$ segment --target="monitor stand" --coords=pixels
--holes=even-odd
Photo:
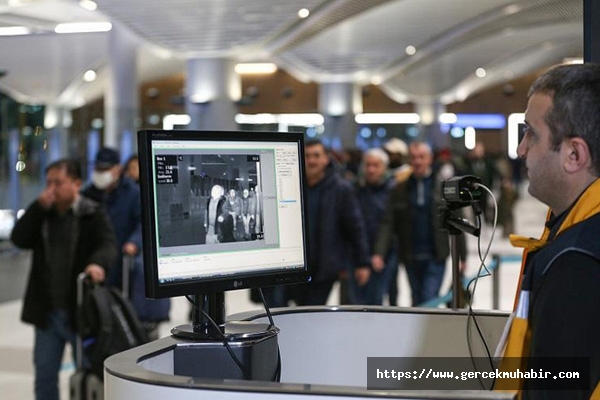
[[[277,337],[280,329],[270,324],[242,321],[225,322],[224,292],[195,295],[192,316],[192,324],[179,325],[171,330],[172,335],[177,338],[192,341],[191,345],[187,344],[174,348],[174,370],[176,375],[181,375],[206,378],[279,381],[281,362]],[[212,363],[204,363],[205,359],[213,359]]]
[[[225,338],[229,341],[252,340],[269,337],[278,333],[279,329],[267,323],[260,323],[240,321],[235,321],[225,322],[225,305],[223,292],[194,295],[194,303],[192,311],[192,323],[178,326],[170,330],[173,336],[189,340],[206,341],[217,341],[222,342]],[[213,324],[210,319],[216,323]]]

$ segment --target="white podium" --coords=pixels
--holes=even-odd
[[[208,349],[215,344],[198,343],[167,337],[110,357],[105,363],[105,398],[112,400],[222,399],[267,400],[273,399],[292,400],[308,399],[317,400],[392,398],[401,399],[513,399],[514,395],[483,390],[368,390],[367,385],[367,358],[372,357],[470,357],[488,357],[472,319],[469,325],[471,340],[470,349],[467,339],[467,312],[462,310],[379,307],[341,306],[337,307],[302,307],[274,309],[272,313],[275,323],[280,330],[278,341],[281,357],[281,382],[209,378],[176,375],[174,371],[179,370],[177,352],[193,349],[196,362],[203,368],[221,368],[222,360],[215,360]],[[475,313],[477,323],[492,355],[498,342],[508,315],[502,312],[482,311]],[[268,322],[263,312],[232,315],[229,320],[243,321]]]

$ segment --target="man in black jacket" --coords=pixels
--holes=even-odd
[[[409,155],[412,173],[392,189],[380,227],[372,261],[374,268],[382,268],[384,255],[388,252],[393,240],[397,240],[399,260],[405,265],[411,289],[412,305],[417,306],[437,296],[443,280],[446,261],[450,253],[448,232],[442,229],[441,220],[438,216],[439,209],[442,204],[438,180],[432,170],[433,154],[429,145],[424,142],[412,142],[409,148]]]
[[[76,277],[84,270],[94,282],[101,282],[105,279],[107,267],[114,261],[116,254],[115,238],[110,223],[101,206],[97,203],[79,195],[81,184],[81,166],[74,161],[64,159],[52,163],[46,170],[46,188],[28,208],[22,217],[16,223],[10,238],[17,247],[33,250],[32,265],[24,301],[22,321],[35,325],[34,361],[35,367],[35,399],[45,399],[59,400],[58,375],[66,342],[74,343],[74,319],[76,303]]]
[[[308,223],[309,265],[312,271],[312,279],[310,283],[296,285],[271,287],[264,290],[267,304],[271,307],[282,307],[288,305],[288,300],[292,299],[298,305],[325,305],[334,283],[349,269],[354,271],[355,280],[358,286],[364,286],[368,281],[371,273],[369,252],[366,229],[354,189],[351,184],[339,175],[335,170],[324,146],[320,141],[305,141],[305,167],[307,182],[306,210],[308,215]]]
[[[370,275],[370,259],[366,229],[355,192],[351,184],[335,172],[323,144],[318,141],[305,142],[305,165],[307,181],[307,209],[309,221],[309,260],[313,273],[313,280],[305,285],[299,285],[296,300],[300,305],[324,305],[335,281],[344,273],[348,266],[353,270],[357,285],[362,286],[368,282]]]

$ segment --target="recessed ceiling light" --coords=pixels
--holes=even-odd
[[[97,9],[97,5],[94,1],[90,0],[80,0],[79,3],[80,7],[90,11],[94,11]]]
[[[510,15],[518,13],[520,10],[521,12],[522,7],[516,4],[513,4],[506,6],[503,11],[505,15]]]
[[[97,76],[96,72],[93,70],[89,70],[85,72],[83,76],[84,81],[88,82],[92,82],[96,80]]]
[[[310,11],[308,9],[304,8],[303,8],[298,11],[298,17],[301,18],[306,18],[310,15]]]
[[[416,48],[414,46],[410,45],[408,46],[407,46],[405,50],[406,54],[410,55],[414,55],[416,52]]]

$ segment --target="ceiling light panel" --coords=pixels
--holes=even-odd
[[[201,2],[194,0],[169,0],[167,8],[162,0],[98,0],[98,10],[124,23],[142,37],[161,46],[183,53],[211,56],[221,54],[226,55],[244,47],[258,46],[278,32],[282,32],[298,21],[298,10],[304,7],[310,10],[321,4],[323,0],[287,0],[283,2],[274,2],[270,0],[205,0]]]
[[[419,49],[429,41],[434,39],[442,31],[448,30],[481,13],[514,2],[509,0],[489,0],[483,1],[461,0],[446,1],[432,0],[402,0],[383,3],[336,24],[331,25],[318,36],[299,44],[296,48],[292,48],[285,54],[278,54],[285,60],[287,65],[300,65],[307,64],[313,74],[355,74],[361,71],[373,70],[396,62],[400,59],[410,57],[406,52],[406,47],[411,45]],[[436,13],[424,13],[423,9],[435,9]],[[350,5],[355,2],[349,1]]]
[[[472,78],[477,81],[487,80],[492,77],[493,70],[488,70],[485,79],[476,78],[474,72],[477,67],[498,67],[508,62],[516,62],[520,59],[524,60],[527,54],[540,51],[553,54],[557,61],[561,60],[564,55],[564,51],[573,52],[573,43],[582,43],[582,38],[579,24],[566,24],[565,25],[535,26],[519,31],[515,36],[518,40],[508,40],[502,36],[490,36],[466,43],[461,47],[437,57],[428,60],[411,69],[409,73],[395,76],[385,81],[385,85],[389,85],[419,96],[435,96],[450,90],[462,81]],[[547,50],[543,49],[538,45],[542,41],[554,41],[560,41],[561,45]],[[505,75],[501,73],[501,80],[505,79]],[[515,58],[510,58],[511,53]],[[548,58],[543,61],[548,62]]]

